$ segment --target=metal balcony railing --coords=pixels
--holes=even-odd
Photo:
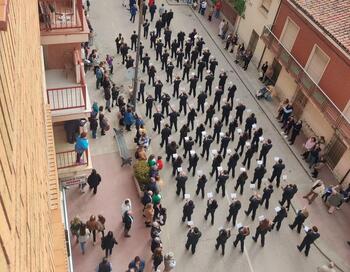
[[[274,53],[276,58],[282,63],[285,68],[294,78],[308,99],[317,106],[326,119],[332,126],[336,130],[341,134],[346,141],[350,144],[350,123],[346,116],[342,112],[319,86],[313,80],[303,67],[282,44],[269,27],[265,26],[261,38],[269,49]]]
[[[56,88],[47,89],[47,100],[50,106],[51,111],[65,110],[72,109],[76,109],[80,108],[82,109],[86,109],[86,84],[82,85],[70,87]]]
[[[39,6],[40,30],[48,31],[55,30],[72,29],[76,29],[82,31],[84,27],[83,22],[84,18],[82,0],[39,0]]]
[[[56,156],[57,169],[64,169],[66,168],[79,166],[86,165],[87,167],[88,163],[88,150],[85,150],[82,156],[81,157],[80,163],[77,163],[76,160],[76,152],[75,150],[72,150],[68,151],[58,152],[57,151]]]

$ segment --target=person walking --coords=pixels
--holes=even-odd
[[[276,225],[276,229],[278,232],[281,226],[282,221],[287,217],[287,212],[285,208],[283,207],[282,206],[278,212],[277,210],[277,213],[272,222],[273,222],[271,228],[273,230],[275,225]]]
[[[232,106],[227,102],[222,106],[222,117],[221,122],[224,123],[225,121],[225,126],[228,126],[229,122],[229,118],[231,110],[232,110]]]
[[[135,272],[143,272],[145,268],[145,261],[140,258],[139,256],[135,256],[135,258],[130,262],[128,266],[129,270],[132,269],[134,269]]]
[[[183,199],[185,198],[186,190],[185,185],[186,187],[186,182],[188,178],[185,172],[184,171],[180,171],[182,172],[179,172],[176,178],[177,183],[176,184],[176,189],[177,187],[176,194],[179,196],[182,190],[182,195]]]
[[[198,125],[196,129],[196,134],[195,143],[198,143],[200,147],[202,144],[203,132],[205,132],[205,129],[204,124],[202,123]],[[205,134],[207,133],[203,133]]]
[[[250,235],[250,230],[248,226],[243,226],[238,229],[238,233],[234,242],[233,243],[234,247],[237,247],[237,245],[240,241],[241,253],[245,252],[244,251],[244,242],[246,237]]]
[[[92,169],[92,171],[87,180],[87,182],[89,185],[89,189],[92,190],[93,188],[93,194],[96,194],[97,192],[97,188],[101,181],[101,176],[97,173],[95,169]]]
[[[310,229],[306,230],[306,234],[301,244],[297,246],[298,249],[301,253],[305,247],[305,256],[308,256],[311,245],[312,244],[320,237],[320,234],[318,232],[318,228],[315,226],[314,226]]]
[[[191,227],[187,234],[187,240],[185,246],[188,251],[191,246],[191,250],[192,254],[195,254],[196,246],[202,234],[201,233],[197,227]]]
[[[308,201],[309,206],[317,197],[317,196],[321,194],[325,191],[325,187],[323,181],[321,180],[316,180],[311,188],[311,190],[307,194],[303,196],[304,199],[305,197]]]
[[[211,135],[207,135],[209,136],[204,137],[203,142],[203,147],[201,155],[203,157],[204,157],[206,153],[206,158],[207,162],[209,158],[209,153],[210,147],[214,140],[213,139]]]
[[[263,162],[264,167],[266,167],[266,162],[267,158],[266,157],[268,153],[272,147],[272,141],[269,139],[267,139],[263,144],[261,148],[259,156],[259,160],[262,160]]]
[[[239,159],[239,156],[237,152],[236,152],[230,156],[227,164],[228,168],[228,175],[232,169],[232,178],[236,177],[235,176],[235,168]]]
[[[134,218],[133,220],[132,212],[130,209],[129,211],[125,211],[124,216],[123,214],[124,231],[124,237],[128,238],[132,236],[129,235],[129,231],[130,231]]]
[[[283,160],[279,158],[277,162],[274,164],[273,169],[272,175],[268,180],[272,183],[276,177],[276,184],[277,188],[279,188],[281,175],[282,175],[282,172],[285,167],[284,163],[283,165]]]
[[[232,223],[234,227],[236,224],[236,220],[238,213],[241,208],[241,203],[238,199],[234,199],[230,205],[229,208],[229,214],[226,219],[228,223],[229,222],[230,222],[232,218]]]
[[[85,247],[86,243],[88,240],[90,236],[89,230],[88,229],[86,225],[86,224],[81,223],[80,226],[78,233],[77,232],[78,238],[78,243],[79,241],[81,251],[84,256],[85,253]]]
[[[221,128],[222,130],[223,125],[220,120],[217,120],[214,125],[213,135],[213,139],[214,141],[216,137],[216,141],[218,145],[219,144],[220,138]],[[215,122],[215,117],[214,120]]]
[[[174,158],[174,156],[173,156],[172,165],[173,169],[172,174],[174,177],[176,173],[177,172],[179,167],[181,167],[181,166],[183,162],[183,161],[181,157],[177,155],[176,152],[176,150],[178,146],[177,145],[172,148],[175,148],[176,146],[175,153],[173,155],[175,155],[176,154],[176,158]]]
[[[246,108],[246,106],[240,102],[236,107],[235,110],[236,108],[236,112],[235,119],[239,120],[241,126],[243,119],[243,114]]]
[[[185,143],[185,139],[190,131],[187,125],[188,124],[184,124],[180,130],[180,133],[179,146],[181,146],[182,142]]]
[[[261,198],[259,194],[258,193],[254,193],[249,199],[250,203],[247,211],[244,211],[247,217],[248,216],[252,213],[251,219],[254,221],[256,215],[256,211],[258,208],[261,201]]]
[[[298,211],[293,223],[288,225],[292,231],[297,225],[297,232],[300,233],[302,225],[306,219],[307,217],[308,219],[309,214],[308,210],[304,207],[303,209]]]
[[[223,160],[222,155],[218,153],[213,159],[212,164],[212,169],[210,173],[211,178],[214,174],[215,171],[215,180],[217,180],[218,176],[219,173],[218,168],[221,164]]]
[[[265,209],[268,209],[269,207],[269,201],[272,194],[274,190],[273,191],[273,186],[274,185],[270,184],[268,186],[263,189],[263,193],[262,198],[260,204],[262,206],[265,200]]]
[[[218,176],[216,180],[217,183],[216,192],[218,194],[221,186],[222,192],[222,197],[225,197],[225,188],[226,182],[229,177],[227,170],[223,170]]]
[[[186,202],[183,207],[183,211],[182,222],[186,222],[185,221],[187,218],[187,222],[191,221],[191,217],[193,213],[195,206],[192,200],[190,200]]]
[[[106,236],[102,238],[101,245],[102,249],[105,250],[105,257],[108,258],[108,256],[111,256],[114,245],[117,245],[118,243],[115,238],[112,231],[109,231]]]
[[[239,149],[241,149],[239,155],[242,156],[244,149],[244,147],[248,139],[248,134],[245,132],[243,132],[240,136],[238,141],[237,146],[235,149],[235,150],[237,153]]]
[[[222,229],[221,229],[217,238],[216,237],[216,242],[215,249],[218,250],[221,245],[222,250],[222,254],[224,257],[225,251],[225,245],[228,239],[230,238],[231,234],[230,230]]]
[[[209,121],[209,128],[213,127],[212,126],[212,119],[215,113],[215,109],[214,105],[210,105],[208,109],[206,111],[206,115],[205,124],[206,126]]]
[[[245,168],[242,168],[241,170],[242,172],[239,176],[236,182],[235,188],[234,186],[235,192],[240,186],[240,193],[242,196],[243,192],[245,183],[248,178],[248,176],[246,172]]]
[[[217,201],[215,199],[211,198],[207,201],[207,207],[206,212],[204,216],[204,219],[207,220],[210,213],[211,217],[211,225],[214,225],[214,218],[215,212],[218,207]]]
[[[92,232],[93,240],[93,245],[97,244],[96,243],[96,234],[99,228],[99,226],[98,221],[97,221],[95,216],[93,215],[91,215],[89,220],[86,222],[86,226],[88,229],[91,234]]]
[[[246,166],[247,163],[247,170],[251,170],[250,169],[251,160],[256,150],[257,150],[256,145],[252,145],[248,142],[246,142],[246,145],[248,148],[246,151],[244,159],[242,163],[243,166]]]
[[[170,106],[171,110],[173,110],[169,113],[170,129],[171,131],[174,125],[175,131],[176,133],[177,131],[177,119],[180,115],[180,113],[176,111]]]
[[[197,196],[201,191],[202,199],[204,199],[204,193],[205,185],[207,182],[207,180],[206,175],[201,175],[198,179],[196,193]]]
[[[169,137],[171,134],[171,129],[168,124],[165,124],[164,128],[161,131],[161,141],[160,146],[163,147],[165,143],[165,147],[166,146],[168,145]]]
[[[191,168],[192,170],[192,176],[195,176],[196,169],[199,159],[198,155],[196,154],[194,150],[192,150],[190,151],[189,160],[189,167],[187,169],[190,174]]]
[[[267,232],[271,230],[271,223],[268,219],[264,218],[264,219],[260,221],[258,227],[256,228],[256,232],[254,237],[251,238],[253,239],[256,243],[259,237],[260,235],[261,237],[261,246],[264,247],[265,243],[265,236],[267,233]]]
[[[226,156],[228,146],[231,139],[230,138],[228,133],[226,132],[224,136],[221,139],[221,141],[219,153],[222,153],[223,154],[223,158],[227,157]]]
[[[254,176],[252,182],[251,180],[251,184],[255,184],[256,181],[258,181],[258,184],[257,187],[259,191],[261,186],[262,180],[267,171],[264,166],[262,162],[263,161],[258,161],[258,165],[255,169],[254,172]]]
[[[283,188],[282,186],[283,191],[282,198],[281,202],[280,200],[279,202],[282,207],[286,201],[287,202],[287,206],[286,207],[289,212],[289,210],[291,202],[292,199],[298,190],[297,185],[295,184],[290,184]]]
[[[205,77],[206,82],[205,87],[205,93],[207,93],[209,89],[209,95],[210,97],[212,93],[212,85],[214,78],[214,77],[213,73],[209,70],[207,70],[207,75]]]

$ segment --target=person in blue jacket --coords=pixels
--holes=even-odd
[[[131,108],[128,108],[124,115],[124,125],[126,126],[126,130],[129,131],[130,131],[131,126],[135,123],[135,118],[132,112]]]
[[[76,163],[80,163],[81,161],[81,156],[83,155],[84,151],[88,149],[89,145],[88,139],[87,138],[87,134],[86,132],[82,132],[76,139],[75,150],[77,154],[76,159]]]
[[[137,8],[135,3],[134,5],[130,6],[130,15],[131,13],[130,22],[131,20],[134,24],[135,20],[135,17],[137,12]]]

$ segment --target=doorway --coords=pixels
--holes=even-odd
[[[303,91],[298,87],[295,94],[293,101],[293,115],[298,119],[300,119],[306,104],[308,100]]]
[[[254,30],[252,30],[252,34],[251,34],[249,42],[247,48],[249,51],[250,49],[253,55],[256,48],[257,44],[257,43],[259,39],[259,37],[258,33]]]
[[[275,59],[277,58],[274,58],[272,65],[273,69],[274,73],[273,71],[273,77],[272,75],[271,82],[274,87],[277,81],[282,68],[281,64]]]
[[[326,158],[327,162],[331,169],[334,169],[335,167],[338,163],[347,149],[347,147],[341,139],[337,134],[336,135],[335,133],[326,149]]]

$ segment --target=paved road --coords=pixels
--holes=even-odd
[[[204,221],[203,216],[205,212],[206,201],[195,196],[196,179],[191,177],[187,184],[187,189],[196,205],[194,216],[194,221],[203,233],[195,256],[184,250],[184,246],[187,228],[180,220],[184,201],[175,195],[175,181],[171,174],[170,167],[167,163],[161,175],[164,182],[162,189],[164,207],[168,207],[168,222],[163,229],[162,238],[164,243],[165,251],[173,251],[177,259],[177,266],[176,271],[222,271],[237,270],[246,272],[271,271],[316,271],[317,265],[323,264],[326,260],[313,246],[308,259],[296,249],[296,245],[302,240],[303,236],[289,230],[286,224],[293,220],[294,214],[291,210],[279,233],[273,232],[267,234],[265,247],[262,248],[248,237],[246,243],[246,250],[243,255],[236,249],[232,247],[233,237],[227,243],[226,255],[222,257],[214,248],[215,240],[220,227],[228,227],[225,220],[230,199],[214,194],[219,202],[219,208],[216,214],[216,219],[214,227]],[[181,29],[188,33],[195,27],[219,63],[216,74],[222,69],[228,71],[229,77],[228,81],[234,82],[238,88],[236,96],[247,105],[249,109],[257,115],[258,125],[264,128],[264,137],[272,139],[274,146],[269,155],[267,176],[270,175],[274,156],[282,157],[288,166],[285,172],[288,176],[288,182],[297,183],[300,196],[310,188],[311,181],[304,171],[279,134],[275,129],[242,83],[238,76],[242,77],[251,88],[255,88],[257,84],[249,80],[250,73],[245,73],[238,67],[238,74],[234,72],[219,48],[220,42],[215,33],[209,36],[208,28],[213,32],[212,26],[201,23],[188,7],[180,6],[172,7],[176,15],[171,26],[174,35]],[[113,79],[117,84],[130,85],[131,83],[126,77],[126,69],[120,65],[121,57],[111,53],[116,51],[114,41],[116,33],[122,33],[128,43],[132,31],[137,29],[137,24],[129,23],[129,13],[121,5],[120,1],[104,0],[106,1],[92,1],[90,19],[97,34],[94,45],[99,51],[101,59],[107,53],[115,55],[115,71]],[[117,151],[112,136],[112,132],[109,135],[91,142],[93,155],[104,154]],[[104,104],[102,92],[94,89],[94,78],[90,72],[87,77],[91,100]],[[264,215],[272,220],[275,214],[273,207],[277,206],[277,202],[281,195],[281,190],[276,190],[273,196],[270,211],[259,208],[257,215]],[[257,219],[254,223],[241,212],[238,217],[238,222],[249,225],[254,234],[257,224]],[[152,135],[152,144],[151,149],[154,154],[165,154],[159,147],[160,136]],[[149,48],[149,41],[144,41],[145,51],[150,53],[152,63],[156,64],[157,70],[161,71],[159,62],[155,62],[155,52]],[[252,192],[246,185],[244,196],[240,198],[243,204],[242,210],[248,206],[248,199]],[[165,72],[159,72],[156,76],[161,77],[164,84],[164,92],[172,93],[172,85],[165,83]],[[198,168],[208,174],[211,165],[204,160],[200,159]],[[214,179],[210,179],[205,190],[214,192],[215,184]],[[233,191],[235,180],[230,179],[226,186],[228,194]],[[113,125],[117,125],[115,111],[107,114]],[[147,129],[151,132],[153,120],[145,120]],[[138,104],[138,111],[143,115],[145,110],[144,105]],[[154,94],[154,89],[147,85],[146,93]],[[124,271],[124,267],[119,267],[115,264],[116,271]],[[255,166],[254,162],[249,173],[250,179]],[[204,116],[198,116],[197,121],[202,123]],[[127,142],[132,145],[132,133]],[[131,257],[133,253],[131,248],[127,248]],[[175,69],[175,74],[182,74],[180,70]],[[178,101],[172,100],[172,104],[178,105]],[[178,139],[179,135],[173,134],[174,139]],[[192,97],[190,103],[197,104]],[[311,226],[312,222],[307,220],[307,225]],[[181,87],[189,87],[184,82]],[[236,139],[231,148],[237,144]],[[148,77],[142,73],[142,78]],[[323,226],[320,226],[321,236]],[[199,148],[195,146],[198,154]],[[226,165],[227,159],[222,164]],[[214,85],[218,82],[216,78]]]

